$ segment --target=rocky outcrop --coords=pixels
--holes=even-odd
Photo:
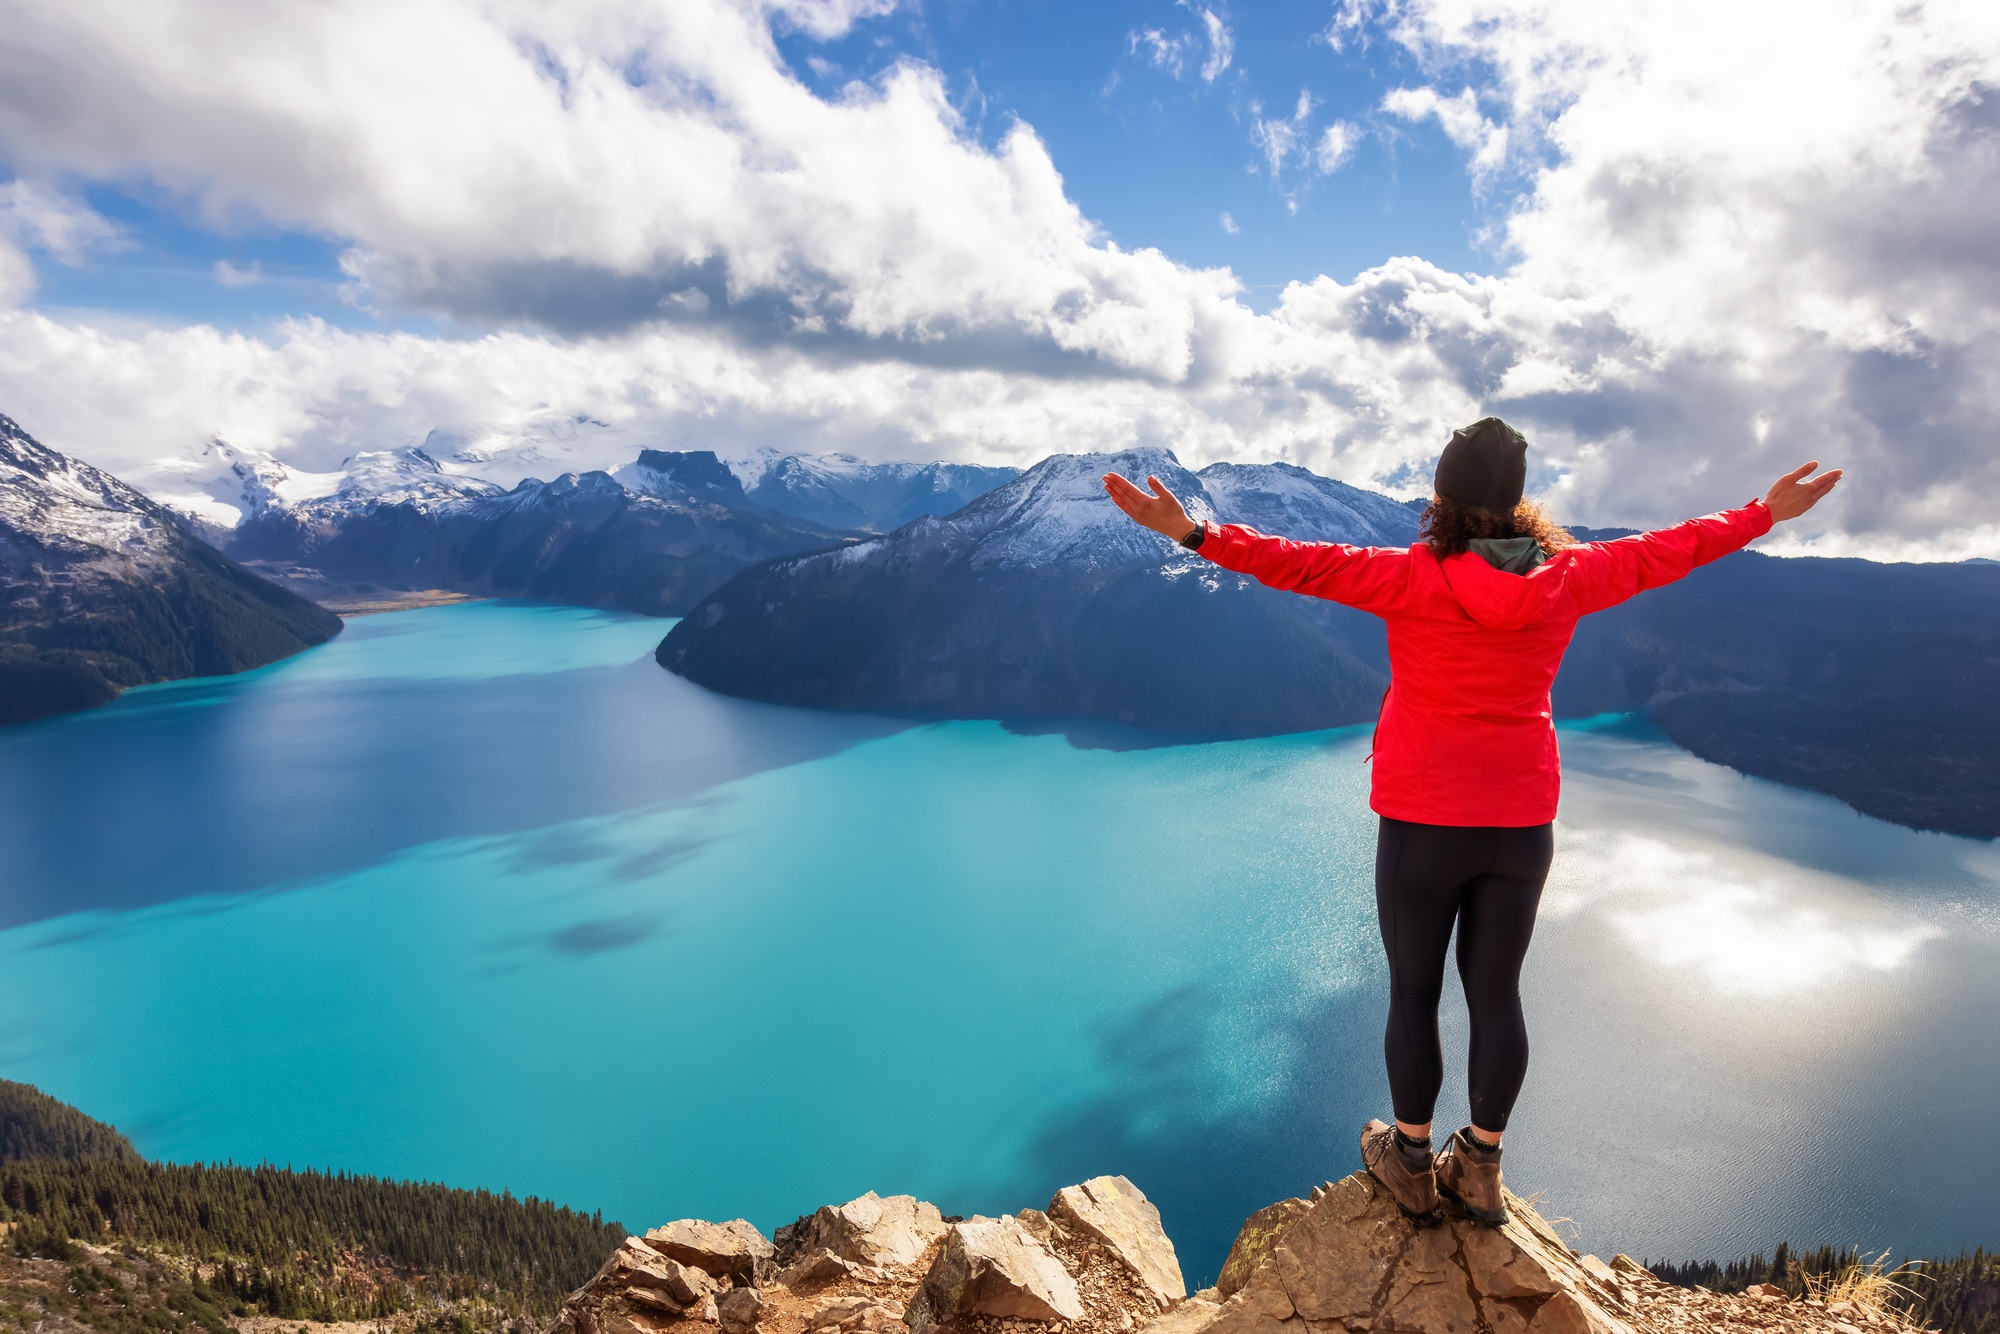
[[[1254,1218],[1234,1247],[1216,1292],[1221,1304],[1211,1319],[1197,1327],[1204,1334],[1336,1334],[1340,1331],[1423,1331],[1427,1334],[1631,1334],[1629,1290],[1605,1267],[1600,1278],[1526,1204],[1513,1200],[1505,1227],[1486,1230],[1455,1214],[1431,1229],[1411,1226],[1385,1190],[1363,1173],[1328,1186],[1274,1217],[1269,1209]]]
[[[678,1220],[648,1231],[643,1238],[644,1245],[666,1258],[703,1271],[718,1278],[752,1280],[762,1277],[771,1267],[776,1254],[775,1247],[749,1222],[739,1219],[720,1224],[690,1219]]]
[[[982,1315],[1042,1322],[1074,1322],[1085,1314],[1076,1283],[1044,1240],[1015,1217],[994,1219],[976,1218],[949,1226],[943,1246],[910,1309],[908,1324],[918,1334],[934,1325],[955,1325],[972,1316]]]
[[[1048,1208],[1001,1218],[949,1219],[912,1197],[866,1195],[782,1228],[775,1247],[742,1220],[720,1225],[686,1219],[628,1240],[588,1285],[571,1295],[551,1334],[989,1334],[1864,1334],[1916,1334],[1890,1313],[1794,1300],[1768,1285],[1734,1297],[1668,1285],[1622,1254],[1608,1262],[1573,1250],[1528,1203],[1509,1195],[1509,1222],[1489,1230],[1452,1211],[1432,1228],[1413,1225],[1370,1177],[1357,1174],[1257,1212],[1246,1220],[1215,1287],[1186,1296],[1177,1257],[1155,1207],[1124,1177],[1101,1177],[1059,1190]]]
[[[789,1262],[780,1279],[790,1287],[855,1274],[865,1270],[913,1264],[947,1229],[937,1206],[903,1195],[884,1198],[873,1191],[839,1206],[825,1206],[792,1228],[785,1239]]]
[[[1165,1236],[1158,1209],[1125,1177],[1101,1177],[1058,1191],[1049,1212],[1103,1245],[1132,1271],[1135,1280],[1163,1307],[1188,1295],[1174,1249]]]

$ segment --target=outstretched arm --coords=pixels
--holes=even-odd
[[[1409,553],[1401,549],[1361,548],[1334,543],[1300,542],[1265,535],[1242,525],[1195,524],[1176,497],[1153,476],[1146,478],[1151,495],[1117,473],[1107,473],[1103,480],[1108,495],[1135,521],[1178,542],[1199,529],[1204,535],[1195,548],[1201,555],[1230,570],[1250,575],[1270,587],[1335,601],[1379,614],[1393,606],[1406,587]]]
[[[1616,605],[1639,593],[1678,580],[1697,567],[1734,552],[1768,532],[1774,523],[1804,515],[1839,482],[1843,470],[1836,469],[1806,481],[1818,465],[1814,460],[1778,478],[1764,498],[1734,510],[1690,520],[1669,528],[1608,542],[1586,544],[1570,553],[1571,567],[1567,583],[1580,612],[1586,614]]]

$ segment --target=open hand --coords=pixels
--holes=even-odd
[[[1834,487],[1843,475],[1843,470],[1835,469],[1810,480],[1803,480],[1819,466],[1817,461],[1810,461],[1786,474],[1774,483],[1765,497],[1765,502],[1775,520],[1780,522],[1800,516],[1809,510]]]
[[[1188,535],[1197,525],[1187,514],[1180,501],[1152,475],[1146,479],[1152,493],[1148,494],[1122,475],[1114,472],[1103,475],[1103,483],[1106,491],[1121,510],[1141,525],[1177,541]]]

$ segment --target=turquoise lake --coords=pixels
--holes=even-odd
[[[1210,1280],[1245,1213],[1355,1168],[1357,1125],[1387,1106],[1380,1059],[1383,980],[1372,902],[1365,729],[1206,744],[1165,744],[1131,733],[1025,734],[991,722],[923,723],[782,709],[708,695],[651,662],[668,623],[571,608],[489,601],[355,619],[334,643],[252,674],[140,689],[95,712],[0,732],[0,1076],[31,1082],[124,1129],[149,1157],[332,1167],[535,1194],[644,1227],[679,1216],[748,1217],[766,1230],[864,1190],[917,1193],[953,1213],[1013,1211],[1098,1172],[1126,1173],[1158,1202],[1192,1280]],[[2000,848],[1911,831],[1694,759],[1630,718],[1565,727],[1566,790],[1553,875],[1525,984],[1535,1059],[1509,1141],[1508,1179],[1602,1254],[1725,1258],[1790,1239],[1932,1252],[2000,1243],[2000,1155],[1962,1147],[1991,1131],[2000,1088]],[[1450,1065],[1440,1121],[1462,1121],[1462,1013],[1447,995]]]

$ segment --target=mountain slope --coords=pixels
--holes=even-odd
[[[298,652],[339,633],[338,617],[252,573],[194,537],[183,519],[116,479],[40,445],[11,420],[0,416],[0,726],[103,703],[125,688],[144,683],[246,670]]]
[[[432,589],[487,595],[520,596],[658,615],[678,614],[739,570],[769,557],[837,545],[847,534],[751,506],[716,480],[735,481],[712,454],[670,456],[649,450],[634,469],[621,470],[639,491],[602,472],[563,475],[551,481],[524,480],[511,490],[444,469],[420,449],[360,456],[335,494],[256,514],[234,532],[229,553],[321,598]]]
[[[1106,455],[1056,455],[948,517],[922,519],[886,536],[836,552],[780,560],[751,570],[720,589],[670,632],[656,655],[664,666],[723,693],[793,703],[947,716],[1096,717],[1179,731],[1248,733],[1332,726],[1371,718],[1385,683],[1379,623],[1345,609],[1279,594],[1221,570],[1123,519],[1103,497],[1098,479],[1106,469],[1159,474],[1199,514],[1214,510],[1204,479],[1184,470],[1168,451],[1153,449]],[[1386,509],[1344,511],[1352,537],[1407,542],[1416,516],[1385,500]],[[1255,478],[1231,475],[1229,485],[1246,488]]]
[[[138,1160],[138,1154],[126,1137],[113,1128],[50,1096],[31,1085],[0,1079],[0,1163],[32,1158]]]

